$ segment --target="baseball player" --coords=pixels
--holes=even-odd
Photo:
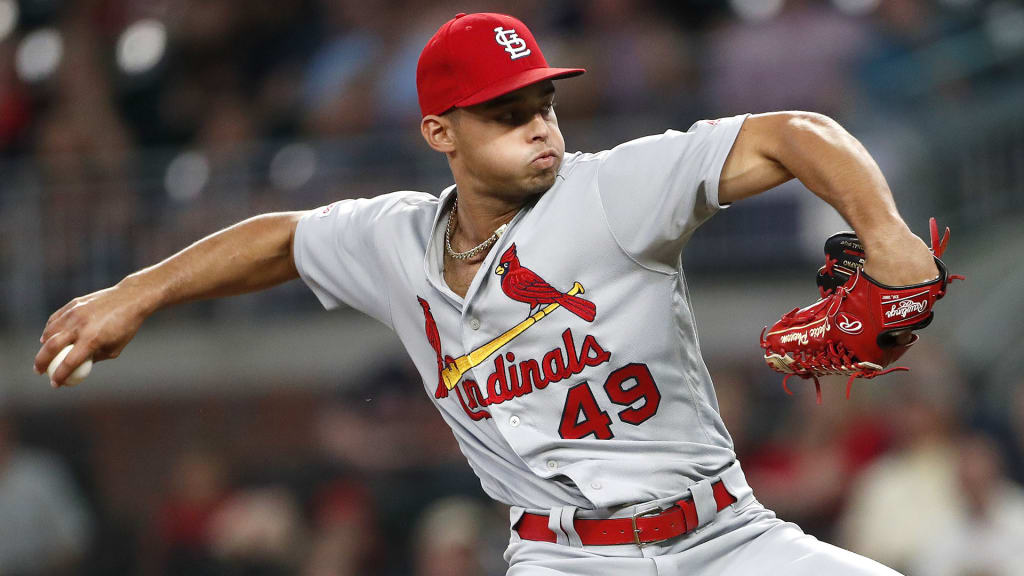
[[[438,196],[405,190],[367,199],[344,200],[313,211],[260,215],[217,233],[107,289],[71,300],[47,321],[35,366],[40,373],[65,345],[76,345],[52,379],[58,387],[83,360],[116,358],[152,311],[184,301],[241,294],[301,277],[328,310],[346,303],[395,330],[422,376],[424,385],[490,497],[511,506],[508,575],[894,574],[877,563],[819,541],[765,509],[752,495],[721,419],[712,383],[701,357],[680,254],[697,227],[724,207],[795,177],[840,212],[855,229],[866,250],[865,274],[896,286],[928,281],[938,274],[929,249],[902,221],[880,170],[858,142],[828,117],[798,111],[698,121],[686,133],[670,130],[594,154],[566,152],[554,109],[554,80],[582,74],[583,69],[550,67],[524,23],[503,14],[460,14],[442,26],[423,49],[416,74],[425,143],[447,157],[455,183]]]

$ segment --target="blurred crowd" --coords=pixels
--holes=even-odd
[[[289,390],[259,398],[208,398],[185,402],[126,402],[122,405],[95,405],[69,413],[21,411],[0,405],[0,573],[6,576],[150,574],[172,576],[301,575],[316,576],[504,574],[502,553],[507,540],[508,511],[487,500],[449,432],[405,364],[366,376],[334,395]]]
[[[502,554],[509,538],[508,509],[488,500],[410,368],[403,364],[365,376],[332,396],[291,390],[248,399],[206,398],[182,403],[132,401],[55,415],[0,409],[0,573],[7,575],[109,575],[500,576],[506,572]],[[843,379],[827,380],[823,405],[815,404],[813,387],[791,384],[794,396],[785,395],[777,377],[761,365],[711,361],[722,412],[758,500],[815,536],[874,558],[910,576],[1014,576],[1024,572],[1024,386],[1014,386],[1006,411],[992,411],[970,395],[975,386],[934,346],[914,350],[910,371],[855,384],[850,401],[843,398]]]
[[[667,128],[684,129],[697,119],[784,109],[805,109],[832,115],[864,138],[894,185],[907,197],[926,192],[935,200],[954,193],[955,174],[929,174],[920,167],[955,166],[963,154],[921,161],[921,154],[945,141],[910,119],[941,108],[941,126],[951,126],[949,113],[993,107],[975,100],[989,88],[1020,79],[1024,49],[1024,8],[1006,0],[692,0],[682,1],[632,0],[417,1],[299,0],[0,0],[0,156],[6,177],[0,183],[0,223],[13,239],[0,247],[1,286],[19,302],[0,310],[0,321],[20,321],[164,257],[198,237],[250,215],[268,210],[312,208],[339,198],[372,195],[407,188],[437,191],[450,182],[443,159],[427,150],[419,138],[415,70],[419,51],[433,32],[457,11],[510,10],[530,24],[551,64],[587,67],[587,75],[558,84],[558,112],[570,149],[595,150]],[[732,219],[723,223],[715,242],[731,257],[709,262],[695,256],[690,266],[785,266],[800,240],[793,227],[773,225],[772,218]],[[838,222],[780,192],[766,203],[818,234],[807,222]],[[18,242],[42,246],[42,266],[13,247]],[[749,246],[775,246],[776,250],[752,254]],[[871,140],[871,129],[884,131],[884,138]]]
[[[457,11],[510,10],[530,25],[552,63],[588,67],[587,76],[562,86],[566,106],[558,112],[565,119],[638,114],[688,124],[695,118],[748,111],[805,108],[842,118],[851,115],[865,99],[914,106],[915,96],[941,86],[949,99],[970,87],[954,81],[985,61],[970,53],[941,64],[898,58],[936,40],[1000,17],[1021,17],[999,2],[975,0],[811,0],[729,1],[526,0],[511,4],[485,0],[463,2],[395,0],[371,3],[348,0],[300,0],[293,2],[222,0],[20,0],[6,0],[1,4],[14,13],[0,46],[0,102],[4,111],[0,144],[6,155],[77,153],[91,157],[107,154],[89,169],[117,172],[128,149],[153,146],[230,147],[268,138],[313,137],[360,133],[382,127],[415,133],[419,118],[414,78],[417,56],[431,34]],[[990,51],[1021,39],[990,30]]]
[[[843,401],[840,379],[834,381],[830,401],[815,406],[810,385],[797,399],[786,397],[782,406],[772,399],[757,374],[719,373],[715,379],[723,414],[752,487],[761,502],[814,535],[877,560],[910,576],[1024,575],[1024,551],[1015,543],[1024,539],[1024,381],[1012,384],[1003,409],[993,409],[980,398],[981,382],[962,373],[940,346],[924,340],[904,362],[912,371],[889,378],[854,383],[850,401]]]
[[[445,2],[401,0],[0,0],[0,317],[0,329],[37,324],[69,298],[98,289],[226,224],[266,210],[309,208],[338,198],[378,194],[401,188],[439,190],[450,178],[442,161],[419,142],[414,68],[420,50],[434,30],[458,11],[509,11],[529,24],[551,64],[587,67],[587,75],[558,84],[558,114],[571,149],[594,150],[669,127],[684,129],[697,119],[781,109],[806,109],[829,114],[849,126],[884,127],[886,138],[866,142],[892,182],[956,195],[947,162],[924,174],[913,160],[946,141],[911,123],[938,109],[945,126],[976,105],[980,95],[1024,79],[1024,8],[1009,0],[546,0]],[[503,574],[508,511],[489,501],[407,365],[397,361],[393,371],[354,375],[330,397],[309,387],[252,396],[91,404],[79,410],[0,405],[0,575],[118,575],[490,576]],[[910,356],[912,371],[858,384],[847,403],[836,381],[819,407],[806,389],[788,398],[769,370],[710,353],[724,418],[759,500],[812,534],[880,560],[913,576],[1024,575],[1024,382],[1004,382],[997,402],[971,395],[991,383],[960,370],[946,350],[918,345]],[[798,230],[823,219],[784,193],[711,222],[693,242],[715,242],[716,250],[688,252],[688,265],[705,270],[793,266]],[[292,301],[278,294],[259,313],[292,309]],[[309,292],[297,285],[292,293],[312,308]]]

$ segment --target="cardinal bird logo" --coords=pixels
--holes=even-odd
[[[446,397],[448,391],[441,376],[442,372],[445,367],[445,360],[442,353],[440,336],[428,302],[421,297],[416,297],[423,310],[425,321],[425,330],[428,342],[436,354],[438,378],[439,382],[435,393],[435,397],[440,399]]]
[[[540,308],[552,303],[557,303],[562,307],[588,322],[592,322],[596,315],[596,305],[585,299],[559,291],[531,270],[521,265],[516,252],[516,246],[514,242],[501,256],[499,264],[494,273],[501,277],[501,287],[504,293],[513,300],[528,304],[532,315],[535,308]]]

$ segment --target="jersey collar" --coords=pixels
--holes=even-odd
[[[450,208],[457,186],[453,184],[441,192],[427,242],[424,256],[423,265],[425,276],[430,284],[454,304],[461,307],[462,299],[449,289],[443,278],[444,246],[444,233],[446,222],[445,218]]]
[[[442,190],[439,196],[430,234],[427,240],[423,263],[423,269],[428,282],[458,308],[463,308],[464,300],[452,291],[444,280],[443,275],[444,249],[444,235],[447,222],[446,218],[456,192],[456,185],[454,184]],[[506,244],[513,226],[531,209],[527,206],[520,210],[509,223],[506,232],[493,246],[481,266],[486,268]],[[554,185],[546,193],[551,193],[562,184],[575,165],[575,160],[581,155],[577,153],[566,154],[560,167]],[[480,279],[479,274],[474,279],[467,293],[467,300],[471,298]]]

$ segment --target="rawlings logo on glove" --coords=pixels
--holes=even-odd
[[[863,325],[860,321],[855,319],[850,315],[844,312],[837,313],[838,322],[837,327],[842,331],[852,335],[859,334],[863,329]]]
[[[927,291],[897,300],[898,304],[894,302],[891,306],[884,314],[887,320],[886,325],[898,323],[909,318],[915,318],[924,314],[928,308]],[[882,300],[883,304],[887,303],[890,299],[889,295],[883,295]],[[924,297],[919,301],[913,299],[922,296]]]
[[[949,228],[940,239],[936,222],[934,218],[930,219],[931,248],[939,274],[937,278],[920,284],[893,287],[879,283],[863,272],[864,251],[855,235],[847,232],[833,235],[825,243],[826,263],[817,273],[817,282],[822,298],[809,306],[790,311],[771,327],[765,327],[760,337],[766,364],[784,375],[783,388],[790,393],[786,383],[791,376],[814,380],[819,404],[821,397],[819,377],[825,375],[848,375],[847,398],[855,378],[869,379],[897,370],[908,370],[902,367],[886,368],[903,355],[919,337],[914,333],[906,343],[899,343],[898,335],[927,327],[933,317],[932,306],[944,296],[949,282],[964,277],[948,274],[940,258],[948,244]]]

